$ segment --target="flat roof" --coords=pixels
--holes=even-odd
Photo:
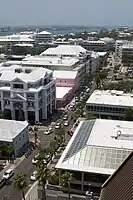
[[[62,78],[62,79],[66,78],[67,79],[75,79],[78,73],[78,71],[64,71],[58,70],[54,70],[53,75],[53,77],[58,78]]]
[[[87,53],[87,50],[81,46],[79,45],[60,45],[54,48],[50,48],[41,53],[41,55],[55,55],[55,56],[59,55],[62,56],[60,55],[75,56],[79,56],[80,54]]]
[[[72,90],[72,87],[56,87],[56,99],[63,99],[64,96]]]
[[[0,77],[0,81],[12,81],[18,78],[19,79],[25,82],[34,82],[38,80],[47,75],[47,73],[52,73],[52,71],[41,67],[26,67],[19,65],[13,65],[9,67],[2,67],[2,69],[0,71],[1,76]],[[14,71],[17,69],[21,70],[21,73],[18,73]],[[30,73],[26,73],[25,70],[30,70]]]
[[[10,120],[0,119],[0,139],[1,143],[3,141],[8,142],[12,142],[15,137],[24,129],[28,126],[28,122],[26,121],[20,121]]]
[[[63,58],[57,57],[37,56],[31,56],[24,58],[22,61],[22,65],[31,64],[32,66],[32,64],[36,65],[34,64],[39,65],[47,65],[52,66],[56,65],[61,66],[72,66],[78,62],[79,62],[79,60],[74,58]]]
[[[127,107],[133,107],[133,94],[129,93],[123,93],[123,91],[109,90],[95,90],[89,98],[86,103],[87,104],[89,104],[110,105]]]
[[[99,56],[103,56],[107,55],[107,52],[97,52]]]
[[[115,120],[95,119],[97,120],[81,121],[73,135],[62,155],[57,164],[56,168],[68,170],[72,170],[76,171],[92,173],[105,174],[111,175],[119,166],[125,159],[133,149],[133,122]],[[117,140],[115,137],[117,134]]]

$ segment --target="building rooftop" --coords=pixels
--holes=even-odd
[[[12,142],[15,137],[24,129],[28,126],[28,122],[26,121],[20,121],[10,120],[0,119],[0,141],[11,142]]]
[[[66,71],[54,70],[53,75],[53,77],[57,78],[66,79],[75,79],[78,73],[78,71]]]
[[[46,56],[74,56],[72,57],[77,56],[81,56],[79,55],[87,53],[87,50],[79,45],[60,45],[54,48],[50,48],[45,51],[42,53],[41,54],[41,55]]]
[[[133,107],[133,94],[130,93],[128,94],[123,93],[123,91],[109,90],[103,91],[105,90],[95,90],[89,98],[86,103],[89,104],[111,105],[118,106],[122,106]]]
[[[49,57],[37,56],[28,56],[30,57],[26,57],[24,60],[23,58],[22,65],[26,65],[27,63],[27,65],[31,64],[36,65],[34,64],[42,66],[46,65],[53,66],[51,65],[55,66],[53,65],[66,66],[72,66],[78,62],[79,62],[79,60],[74,58],[65,58],[55,57],[51,57],[47,56]]]
[[[72,87],[56,87],[56,99],[61,99],[68,93],[72,90]]]
[[[42,31],[36,34],[39,35],[51,35],[53,34],[47,31]]]
[[[85,121],[80,122],[80,123],[62,155],[57,164],[55,168],[70,170],[87,172],[104,174],[108,174],[108,175],[112,174],[129,154],[133,148],[133,122],[108,120],[100,119]],[[117,139],[116,137],[117,134]]]
[[[97,52],[99,56],[102,56],[100,57],[107,55],[107,52]]]
[[[28,42],[34,42],[34,39],[29,35],[24,35],[18,34],[20,35],[16,34],[12,34],[14,35],[6,36],[0,36],[0,42],[4,41],[7,42],[11,42],[16,41],[21,42],[19,41]]]
[[[49,73],[52,73],[52,71],[44,68],[38,67],[23,67],[20,65],[13,65],[9,67],[3,67],[0,72],[0,81],[12,81],[18,78],[19,79],[23,81],[24,82],[34,82],[40,79],[45,76]],[[19,69],[20,73],[17,72]],[[27,72],[28,69],[28,74]]]

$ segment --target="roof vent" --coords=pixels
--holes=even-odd
[[[15,71],[15,73],[21,73],[22,71],[22,69],[20,68],[16,68]]]

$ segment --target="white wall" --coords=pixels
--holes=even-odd
[[[38,184],[36,181],[29,190],[25,196],[26,200],[38,200]]]

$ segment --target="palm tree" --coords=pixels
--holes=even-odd
[[[42,200],[46,200],[46,186],[47,182],[50,177],[51,174],[49,169],[45,166],[45,168],[43,167],[39,167],[37,171],[37,179],[39,183],[40,186],[41,184],[42,188]]]
[[[70,200],[70,186],[71,182],[73,179],[73,174],[69,172],[66,172],[62,174],[61,177],[61,186],[69,188],[68,189],[68,199]]]
[[[1,197],[0,200],[8,200],[8,197]]]
[[[16,175],[14,179],[15,181],[14,185],[16,189],[17,187],[17,189],[22,191],[22,196],[23,200],[25,200],[25,196],[24,189],[25,188],[27,187],[27,183],[25,174],[21,173],[20,173],[16,174]]]

